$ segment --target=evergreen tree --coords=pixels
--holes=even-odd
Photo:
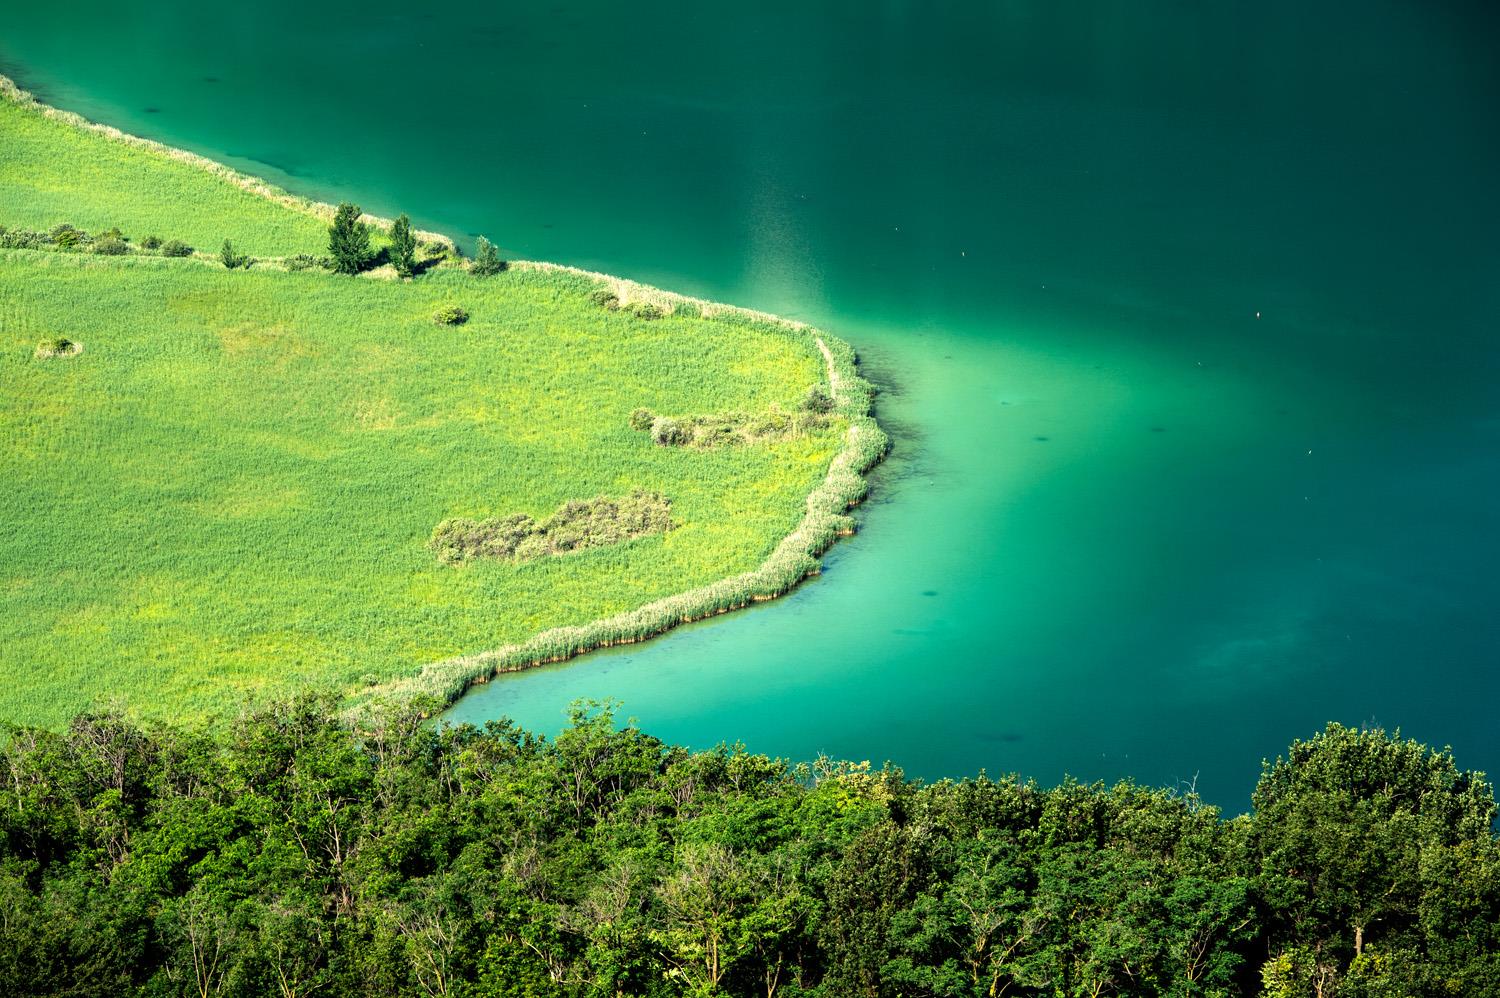
[[[415,273],[416,264],[415,260],[416,240],[411,227],[409,217],[403,213],[395,221],[390,232],[390,253],[391,261],[398,274],[404,278],[411,278]]]
[[[251,261],[247,255],[239,253],[234,249],[230,240],[226,239],[222,245],[219,256],[222,263],[227,269],[248,268]]]
[[[470,267],[471,273],[480,276],[490,276],[505,269],[506,263],[500,259],[495,248],[485,237],[481,236],[478,241],[478,247],[476,257]]]
[[[370,236],[367,226],[360,221],[361,209],[352,203],[343,202],[338,205],[334,221],[329,230],[329,249],[336,273],[357,274],[366,268],[370,258]]]

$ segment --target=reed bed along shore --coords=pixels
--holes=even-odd
[[[504,673],[564,661],[593,650],[640,642],[676,627],[780,597],[820,570],[819,559],[839,537],[852,535],[856,525],[849,512],[868,495],[867,473],[885,456],[889,440],[873,417],[873,386],[858,374],[856,354],[847,343],[814,331],[808,326],[755,312],[636,286],[678,308],[690,305],[713,307],[720,317],[737,316],[748,322],[777,325],[792,334],[808,337],[824,359],[836,413],[848,422],[843,441],[822,482],[807,497],[804,517],[756,569],[648,603],[637,609],[582,625],[552,628],[518,644],[425,665],[417,674],[370,691],[360,698],[360,704],[422,695],[451,704],[472,686]]]
[[[59,223],[193,240],[203,251],[220,232],[271,265],[231,272],[209,259],[0,250],[1,337],[31,352],[42,338],[65,335],[91,344],[68,380],[18,367],[21,410],[3,416],[26,430],[5,474],[23,483],[15,545],[0,545],[1,664],[34,661],[25,687],[0,696],[0,716],[50,723],[111,693],[177,713],[222,713],[240,692],[316,680],[359,691],[353,703],[422,693],[449,702],[489,676],[653,636],[678,625],[779,596],[819,569],[819,557],[855,524],[849,515],[887,446],[850,346],[805,324],[553,263],[513,261],[509,273],[481,280],[448,263],[412,282],[355,280],[270,262],[318,250],[333,210],[211,161],[49,108],[3,79],[0,103],[0,147],[0,223],[43,230]],[[638,486],[662,490],[684,522],[667,536],[525,565],[436,566],[425,542],[442,516],[549,510],[562,501]],[[812,383],[823,382],[835,404],[825,427],[802,438],[700,453],[652,446],[627,426],[630,411],[727,412],[790,408]],[[624,306],[651,304],[666,317],[653,322],[589,303],[603,286]],[[475,315],[458,333],[431,324],[432,308],[455,301]],[[228,612],[208,612],[228,574],[249,588]],[[162,488],[148,487],[143,463],[155,452],[174,466]],[[170,391],[171,417],[146,419],[155,385]],[[129,475],[113,464],[111,443],[132,434]],[[142,518],[127,495],[173,529],[139,536]],[[327,427],[303,401],[304,393],[339,409]],[[112,181],[84,190],[72,178],[83,171]],[[423,649],[487,647],[493,651],[432,656]],[[131,537],[149,565],[116,550]],[[47,577],[75,579],[66,591],[39,585]],[[474,464],[481,452],[523,458]]]

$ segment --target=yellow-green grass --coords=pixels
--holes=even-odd
[[[657,633],[677,623],[780,594],[817,567],[817,555],[853,525],[844,511],[865,494],[862,473],[884,452],[885,438],[869,416],[870,393],[846,344],[800,326],[601,275],[530,263],[484,280],[448,263],[411,282],[349,278],[266,265],[232,273],[207,260],[0,249],[0,677],[0,720],[57,725],[78,710],[112,699],[146,715],[209,715],[233,710],[246,692],[277,692],[308,680],[386,695],[432,694],[446,699],[489,673]],[[331,210],[215,164],[42,106],[0,76],[0,226],[44,231],[60,223],[186,241],[210,253],[226,238],[257,258],[321,252]],[[612,547],[521,563],[440,564],[426,544],[434,524],[450,516],[546,515],[565,500],[657,489],[672,498],[675,530]],[[837,409],[825,427],[788,439],[716,450],[656,447],[627,423],[637,406],[670,415],[790,408],[812,383],[832,390]],[[651,302],[674,316],[649,322],[589,304],[603,282],[625,302]],[[460,329],[433,324],[433,312],[456,303],[473,317]],[[37,347],[62,338],[78,345],[62,357]]]
[[[564,272],[519,269],[486,280],[443,269],[414,282],[375,281],[313,272],[228,271],[203,261],[0,250],[0,523],[0,718],[54,725],[88,704],[118,696],[145,713],[200,714],[232,709],[241,695],[310,679],[353,686],[405,676],[424,663],[499,646],[559,625],[579,624],[753,568],[797,525],[841,442],[842,419],[817,434],[773,444],[708,451],[657,447],[627,425],[632,408],[679,413],[788,407],[825,373],[815,349],[773,327],[721,319],[671,317],[650,323],[588,304],[592,280]],[[440,565],[426,544],[433,526],[446,516],[548,515],[566,499],[627,493],[637,487],[669,495],[676,530],[613,547],[527,562]],[[85,345],[77,357],[38,359],[35,344],[58,335]],[[473,317],[459,329],[435,325],[431,313],[447,301],[462,304]]]
[[[268,256],[327,252],[327,224],[309,211],[295,210],[213,174],[191,161],[122,142],[53,117],[13,100],[0,100],[0,224],[15,228],[47,229],[64,222],[92,232],[117,227],[137,242],[148,235],[179,239],[202,251],[216,251],[226,238],[243,252]]]

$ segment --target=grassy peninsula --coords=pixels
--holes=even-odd
[[[0,665],[11,679],[0,692],[0,717],[51,725],[111,697],[156,717],[225,713],[248,692],[282,693],[310,680],[351,691],[429,692],[448,699],[491,671],[562,657],[781,593],[817,568],[816,556],[852,524],[843,512],[864,494],[861,475],[885,448],[848,346],[796,324],[563,267],[519,263],[480,277],[441,235],[418,233],[419,276],[401,281],[389,264],[351,278],[322,267],[332,211],[210,162],[43,107],[5,80],[0,91],[0,351],[0,481]],[[546,557],[440,558],[431,540],[445,520],[551,522],[570,503],[614,503],[639,491],[664,496],[671,528],[578,544],[563,531]],[[760,420],[781,430],[716,446],[665,446],[630,423],[639,408],[666,417]],[[369,217],[373,253],[387,252],[391,223]]]

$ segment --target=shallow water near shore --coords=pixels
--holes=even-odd
[[[925,779],[992,771],[1195,785],[1208,799],[1242,809],[1261,761],[1330,720],[1382,724],[1455,749],[1461,766],[1500,771],[1500,502],[1500,246],[1500,69],[1489,49],[1500,25],[1485,5],[1369,4],[1356,21],[1284,2],[1235,13],[1182,5],[759,5],[753,11],[666,5],[622,15],[598,2],[511,10],[339,2],[226,9],[166,0],[141,10],[84,0],[0,8],[0,69],[53,105],[216,158],[322,200],[346,199],[458,235],[487,234],[512,255],[578,265],[817,323],[858,346],[896,442],[853,537],[829,553],[825,574],[778,602],[476,688],[448,716],[472,722],[503,715],[551,733],[574,697],[614,697],[653,734],[701,747],[728,740],[800,760],[816,753],[897,763]]]

